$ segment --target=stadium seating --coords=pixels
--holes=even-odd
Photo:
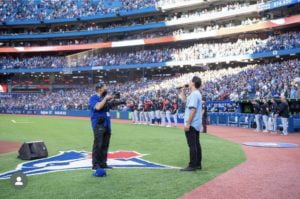
[[[260,99],[264,97],[268,98],[279,97],[283,95],[289,98],[294,99],[299,98],[299,89],[294,86],[296,77],[300,74],[300,61],[296,59],[288,61],[261,65],[251,65],[244,67],[239,67],[217,70],[210,70],[203,72],[186,73],[176,77],[164,78],[157,80],[153,80],[146,82],[128,82],[124,84],[113,85],[109,87],[111,91],[117,91],[123,93],[122,97],[130,101],[139,101],[145,99],[155,99],[159,94],[170,100],[177,96],[176,86],[184,84],[195,75],[199,75],[204,83],[202,91],[207,100],[236,100],[251,99],[251,96]],[[61,90],[38,94],[19,95],[13,98],[0,98],[0,109],[6,109],[44,110],[84,110],[88,109],[87,100],[89,96],[93,94],[93,87],[88,89],[85,88],[81,89]],[[126,110],[126,107],[120,106],[119,110]],[[214,106],[211,106],[208,111],[214,111]]]
[[[193,61],[206,59],[245,55],[251,55],[257,53],[268,52],[298,48],[300,47],[300,32],[289,32],[287,33],[271,36],[265,39],[260,39],[256,38],[252,39],[240,39],[235,42],[219,43],[198,43],[182,48],[169,48],[150,50],[141,50],[128,52],[112,53],[104,53],[94,56],[88,56],[82,59],[75,59],[69,60],[64,57],[54,57],[48,56],[44,57],[38,56],[20,59],[16,59],[11,57],[1,57],[0,64],[0,68],[4,69],[23,68],[51,68],[74,67],[103,66],[108,66],[138,64],[160,63],[170,61]]]
[[[52,1],[48,0],[31,1],[21,0],[13,0],[8,2],[6,1],[0,1],[0,21],[28,20],[35,19],[41,20],[44,19],[71,18],[75,18],[81,16],[90,16],[98,14],[106,14],[116,12],[122,10],[132,10],[147,7],[155,6],[155,0],[144,0],[140,1],[128,0],[116,0],[112,1],[106,0],[90,0],[86,1],[70,0],[56,0]]]

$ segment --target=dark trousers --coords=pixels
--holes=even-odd
[[[207,133],[207,119],[204,115],[202,119],[203,131],[201,132],[206,133]]]
[[[103,125],[97,124],[95,128],[93,130],[94,136],[94,140],[92,152],[92,161],[93,167],[103,167],[107,165],[107,155],[109,146],[110,138],[111,134],[107,132],[106,128]]]
[[[189,148],[190,159],[189,166],[190,167],[195,168],[200,166],[201,168],[202,154],[201,147],[199,137],[200,132],[195,129],[195,128],[191,126],[189,130],[190,131],[185,132],[186,137]]]

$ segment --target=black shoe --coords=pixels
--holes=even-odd
[[[98,165],[93,165],[92,168],[92,170],[96,170],[100,168],[100,166]]]
[[[113,169],[113,167],[106,165],[102,165],[104,166],[100,166],[100,168],[107,169]]]
[[[188,167],[180,169],[180,171],[196,171],[197,169],[197,167],[189,167],[188,165]]]

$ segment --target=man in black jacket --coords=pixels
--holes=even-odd
[[[255,100],[253,100],[252,105],[253,103],[253,108],[255,116],[256,128],[255,132],[256,131],[258,132],[261,131],[261,111],[259,102]]]
[[[260,111],[262,115],[264,126],[265,127],[263,131],[265,133],[269,132],[268,131],[268,118],[269,120],[268,115],[268,104],[266,99],[264,97],[263,102],[260,106]]]
[[[288,135],[288,126],[289,110],[289,106],[285,96],[281,96],[281,102],[278,106],[278,110],[279,116],[281,119],[282,124],[283,128],[283,135]]]

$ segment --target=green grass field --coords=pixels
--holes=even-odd
[[[0,198],[4,199],[13,198],[49,198],[53,199],[62,198],[111,198],[115,199],[120,198],[129,198],[133,199],[152,198],[158,199],[165,198],[177,198],[221,174],[244,161],[245,157],[240,145],[221,139],[211,135],[205,135],[201,134],[201,141],[203,153],[203,170],[190,173],[180,172],[176,169],[161,170],[149,169],[114,169],[108,171],[108,177],[104,178],[96,178],[91,176],[92,170],[82,170],[51,173],[28,177],[28,184],[26,188],[22,190],[17,190],[12,187],[9,180],[0,180]],[[50,156],[55,155],[60,151],[73,150],[71,149],[91,151],[92,136],[92,132],[89,121],[70,119],[39,117],[7,115],[0,115],[0,140],[22,141],[43,140],[46,144]],[[179,129],[123,124],[113,124],[113,133],[111,141],[110,151],[123,150],[132,150],[148,155],[143,157],[143,159],[163,164],[181,167],[187,166],[188,158],[188,150],[185,138],[183,132]],[[0,173],[10,170],[15,169],[16,165],[22,161],[16,158],[17,152],[0,155]],[[13,123],[11,120],[30,122],[32,123]]]

